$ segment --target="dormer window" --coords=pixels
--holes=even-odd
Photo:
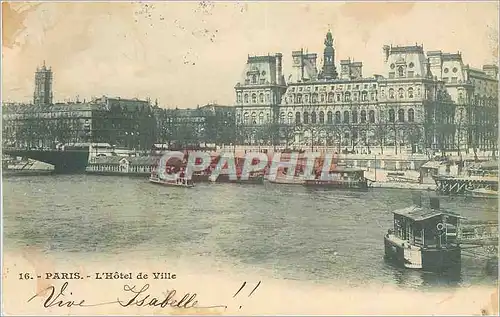
[[[404,75],[404,70],[403,66],[399,66],[398,69],[398,75],[399,77],[403,77]]]

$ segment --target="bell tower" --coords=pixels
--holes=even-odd
[[[325,45],[324,51],[323,74],[323,78],[328,80],[329,79],[336,79],[338,74],[337,75],[335,64],[335,50],[333,47],[333,38],[332,34],[330,30],[328,30],[324,43]]]
[[[51,105],[53,100],[52,85],[53,76],[52,75],[52,71],[50,67],[46,68],[44,60],[42,68],[37,68],[35,75],[35,80],[34,103],[36,105]]]

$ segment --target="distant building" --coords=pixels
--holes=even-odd
[[[235,121],[235,116],[234,107],[213,104],[209,104],[204,106],[193,109],[168,109],[156,107],[154,109],[157,131],[157,142],[166,145],[171,148],[195,148],[209,144],[217,145],[233,143],[235,138],[235,131],[234,127]]]
[[[406,46],[384,46],[385,75],[363,76],[362,61],[340,60],[338,72],[335,63],[335,51],[331,31],[326,34],[322,69],[318,71],[316,54],[301,50],[292,52],[292,73],[285,84],[281,69],[282,65],[281,54],[249,57],[242,77],[236,87],[236,122],[238,129],[244,136],[243,144],[282,145],[289,147],[320,146],[337,146],[340,151],[368,151],[375,146],[382,150],[414,152],[480,149],[496,149],[498,98],[498,68],[493,65],[485,65],[482,71],[463,66],[461,54],[449,54],[436,51],[425,53],[422,45]]]
[[[51,105],[53,101],[52,82],[53,84],[53,74],[50,66],[47,69],[44,62],[41,68],[37,68],[35,75],[35,84],[33,104],[37,106],[44,105]]]
[[[52,70],[44,65],[37,69],[35,75],[34,104],[21,104],[11,103],[3,105],[2,120],[3,146],[38,148],[52,148],[58,143],[109,143],[116,147],[139,150],[149,149],[155,140],[155,122],[149,101],[134,99],[110,98],[106,97],[96,98],[89,102],[52,103],[53,96],[52,89]]]

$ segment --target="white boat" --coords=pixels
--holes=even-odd
[[[467,189],[467,195],[471,197],[478,198],[498,198],[498,191],[483,188],[480,188],[476,189]]]
[[[194,187],[194,184],[192,180],[186,178],[180,177],[175,177],[177,178],[171,180],[165,179],[161,179],[157,177],[153,176],[152,175],[149,179],[150,182],[156,184],[160,185],[178,187],[182,187],[189,188]]]

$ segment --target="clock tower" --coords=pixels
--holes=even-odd
[[[324,53],[323,74],[323,78],[328,80],[331,79],[336,79],[338,74],[337,74],[335,66],[335,50],[333,47],[333,39],[331,31],[329,30],[327,34],[324,42],[325,46]]]

